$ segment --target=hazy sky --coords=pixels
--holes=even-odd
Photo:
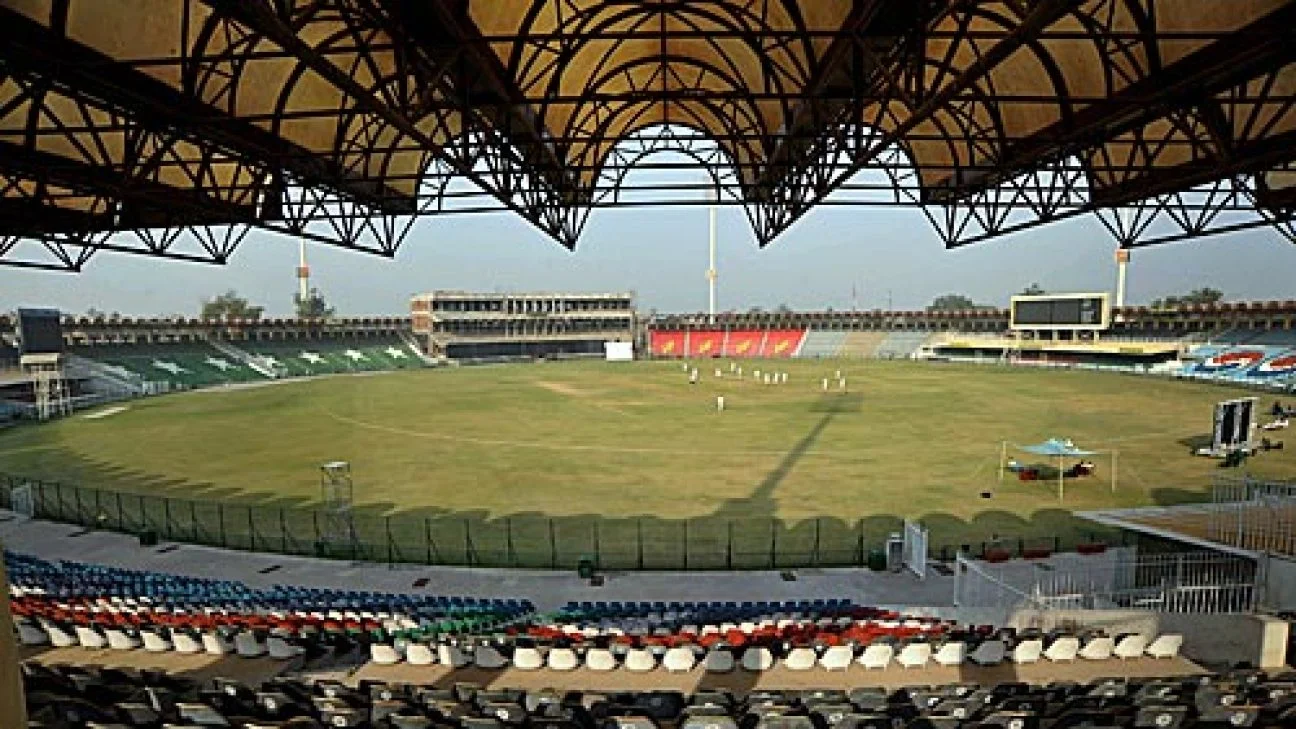
[[[1006,304],[1008,296],[1035,281],[1050,291],[1112,290],[1115,281],[1114,242],[1097,220],[1086,217],[951,251],[945,249],[920,210],[879,208],[824,208],[812,212],[766,250],[758,249],[742,210],[726,207],[719,216],[719,305],[722,310],[788,305],[794,308],[850,308],[852,287],[857,290],[859,308],[887,307],[917,309],[944,293],[963,293],[982,304]],[[318,245],[307,248],[315,283],[341,315],[392,315],[407,312],[410,294],[436,289],[511,290],[636,291],[641,310],[700,311],[706,307],[707,211],[701,207],[595,211],[574,255],[508,213],[418,221],[395,261]],[[80,276],[0,268],[0,311],[39,304],[78,314],[91,307],[137,316],[197,313],[201,299],[231,288],[266,307],[268,316],[289,316],[295,286],[296,242],[288,238],[254,231],[228,266],[217,267],[107,254],[94,258]],[[1133,304],[1209,284],[1233,299],[1296,298],[1296,248],[1271,229],[1259,230],[1135,251],[1130,269],[1128,300]]]

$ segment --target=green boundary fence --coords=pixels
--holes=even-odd
[[[873,518],[850,522],[826,517],[790,523],[768,518],[705,518],[687,519],[518,516],[489,519],[451,515],[354,515],[354,539],[328,540],[328,516],[321,510],[298,507],[274,507],[128,493],[17,476],[0,474],[0,508],[12,508],[12,490],[26,485],[32,489],[33,517],[135,535],[150,532],[163,540],[251,551],[394,563],[573,570],[586,557],[604,570],[743,570],[876,565],[878,554],[888,537],[901,529],[901,519]],[[1020,555],[1029,550],[1073,548],[1056,538],[933,547],[930,557],[948,562],[961,547],[973,554],[997,549]]]

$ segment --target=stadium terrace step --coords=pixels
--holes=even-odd
[[[875,352],[876,357],[887,359],[899,359],[908,358],[915,354],[931,337],[931,333],[918,331],[897,331],[888,333],[878,346]]]
[[[848,333],[843,331],[822,330],[809,330],[797,356],[804,358],[825,358],[842,356]]]

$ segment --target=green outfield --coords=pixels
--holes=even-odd
[[[327,378],[252,388],[193,392],[130,402],[122,412],[0,432],[0,472],[158,496],[277,507],[312,506],[319,496],[318,464],[338,459],[352,462],[359,512],[368,517],[398,514],[489,525],[555,516],[563,526],[600,522],[604,541],[616,530],[732,520],[791,531],[818,517],[840,530],[860,529],[872,544],[901,517],[919,517],[932,528],[934,545],[1011,537],[1075,536],[1089,527],[1070,518],[1070,510],[1171,503],[1202,498],[1218,463],[1189,455],[1191,445],[1208,434],[1213,402],[1241,393],[1227,388],[1112,374],[893,362],[741,362],[742,368],[786,371],[789,384],[771,387],[730,375],[728,361],[706,361],[699,384],[690,386],[679,362],[526,364]],[[1034,443],[1056,435],[1093,449],[1119,449],[1119,483],[1114,493],[1106,458],[1096,477],[1072,481],[1061,504],[1053,482],[996,482],[1001,442]],[[1253,458],[1247,468],[1254,473],[1278,477],[1296,476],[1296,453],[1290,449]],[[821,381],[841,369],[850,391],[822,393]],[[714,409],[717,394],[728,401],[725,413]]]

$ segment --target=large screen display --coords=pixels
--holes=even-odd
[[[18,309],[19,335],[23,354],[42,354],[61,353],[64,349],[60,313],[52,309]]]
[[[1089,295],[1079,295],[1024,297],[1015,297],[1012,303],[1012,327],[1017,328],[1034,328],[1043,329],[1056,328],[1097,330],[1106,328],[1108,323],[1106,296],[1101,294]]]

